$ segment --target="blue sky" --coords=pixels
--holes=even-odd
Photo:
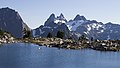
[[[73,19],[77,14],[83,15],[88,19],[92,20],[96,20],[104,23],[111,22],[120,24],[120,0],[0,0],[0,8],[5,7],[9,7],[16,10],[16,12],[17,10],[26,24],[27,22],[27,24],[30,28],[34,28],[38,27],[43,24],[50,15],[51,14],[53,13],[57,15],[60,15],[60,13],[63,13],[67,20]]]

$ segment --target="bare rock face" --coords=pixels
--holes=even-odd
[[[74,18],[74,20],[85,20],[87,19],[83,16],[80,16],[79,14],[75,16],[77,17]]]
[[[33,30],[32,29],[33,37],[47,37],[48,33],[51,33],[53,37],[56,37],[57,36],[57,32],[60,31],[64,32],[64,38],[69,38],[70,36],[70,32],[66,24],[64,24],[68,21],[64,18],[63,14],[60,14],[60,16],[55,17],[55,14],[51,14],[50,16],[45,23],[45,24]]]
[[[68,25],[71,32],[72,31],[74,35],[73,36],[78,38],[80,35],[80,34],[85,36],[90,39],[92,38],[102,40],[115,40],[120,39],[120,25],[118,24],[114,24],[110,22],[105,24],[101,22],[99,22],[95,20],[88,20],[83,16],[77,15],[74,19],[69,21],[69,22],[66,23],[67,27]]]
[[[8,32],[12,35],[17,38],[19,38],[23,37],[23,36],[24,31],[23,33],[24,29],[29,30],[30,30],[28,26],[24,23],[18,12],[17,12],[14,10],[7,7],[5,8],[1,8],[0,11],[0,30],[2,30]]]

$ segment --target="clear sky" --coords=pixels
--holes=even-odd
[[[36,28],[43,24],[50,15],[52,13],[57,14],[55,15],[60,15],[60,13],[63,13],[67,20],[73,19],[77,14],[83,15],[88,19],[92,20],[96,20],[104,23],[111,22],[120,24],[120,0],[0,0],[0,8],[5,7],[9,7],[16,10],[16,12],[17,10],[26,24],[27,22],[27,25],[31,28]]]

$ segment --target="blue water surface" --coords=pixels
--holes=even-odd
[[[0,68],[120,68],[120,52],[102,52],[88,49],[76,50],[70,50],[54,48],[50,48],[42,46],[34,45],[36,44],[24,43],[14,43],[12,44],[4,44],[4,46],[0,46]]]

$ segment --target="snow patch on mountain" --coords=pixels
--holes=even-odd
[[[104,32],[104,30],[101,30],[101,32]]]
[[[72,30],[72,26],[68,25],[67,26],[70,31],[72,31],[71,28]]]
[[[51,33],[55,36],[58,30],[63,30],[65,33],[66,38],[77,38],[78,40],[79,36],[84,35],[88,38],[90,39],[92,37],[95,39],[105,40],[112,39],[120,39],[120,32],[119,28],[120,30],[120,25],[116,24],[109,23],[105,24],[101,23],[103,22],[98,22],[95,20],[88,20],[83,16],[77,15],[74,19],[67,22],[67,21],[63,15],[62,13],[60,16],[55,17],[55,16],[53,13],[47,20],[43,26],[38,28],[38,29],[35,30],[37,31],[33,31],[33,35],[37,35],[36,36],[38,35],[42,37],[42,36],[45,37],[47,36],[48,32],[53,32]]]
[[[67,23],[63,20],[61,20],[56,19],[53,21],[57,24],[58,23]]]
[[[96,23],[92,23],[87,25],[87,30],[89,31],[94,30],[96,30],[94,29],[99,30],[99,28],[103,27],[103,25]]]
[[[44,24],[43,26],[39,26],[41,27],[34,29],[37,30],[33,32],[36,32],[32,34],[35,35],[38,37],[47,37],[48,33],[51,33],[54,38],[56,36],[58,31],[63,31],[65,35],[64,34],[64,38],[70,38],[70,34],[71,34],[68,28],[65,23],[67,22],[67,21],[63,15],[62,13],[61,15],[56,17],[55,14],[51,14],[50,16]]]
[[[59,23],[66,23],[67,21],[62,13],[61,12],[60,16],[58,16],[54,19],[54,23],[58,24]]]
[[[89,33],[87,32],[83,32],[87,35]]]
[[[98,33],[103,33],[104,31],[105,30],[100,30],[100,31],[96,33],[100,34]]]
[[[90,29],[92,29],[90,25],[87,25],[87,30],[90,31],[92,30]]]
[[[46,31],[42,31],[41,29],[39,29],[40,33],[40,35],[44,33]]]
[[[48,28],[48,29],[52,28],[48,26],[44,26],[42,29]]]
[[[71,31],[76,31],[77,27],[86,22],[83,20],[79,20],[77,21],[73,21],[66,23],[66,24]]]

